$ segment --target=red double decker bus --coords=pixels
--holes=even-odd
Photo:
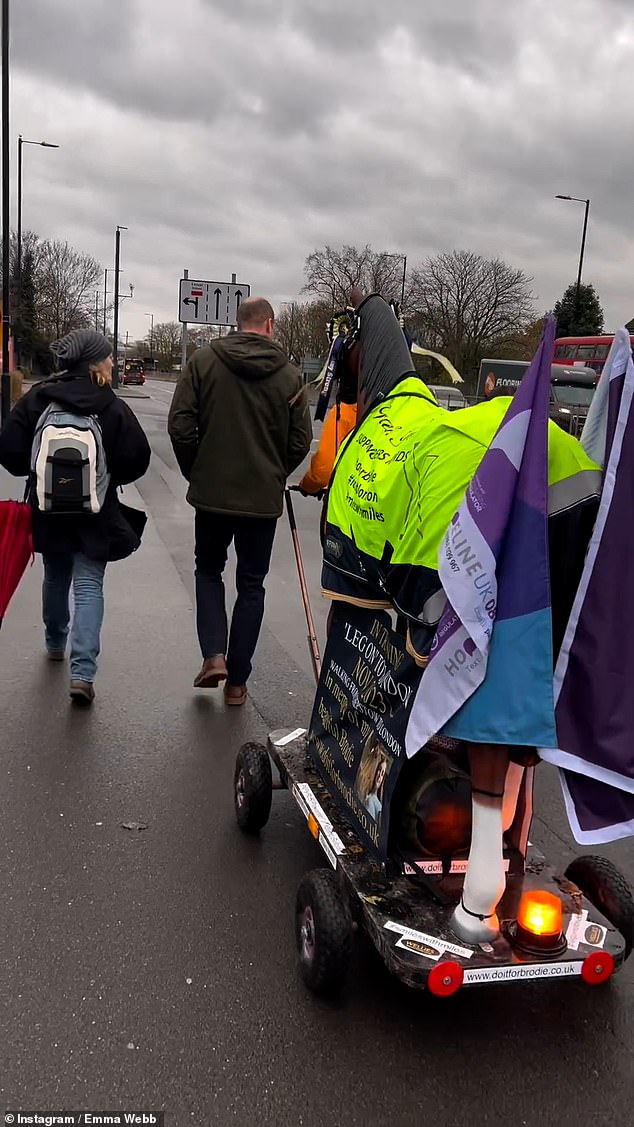
[[[560,337],[555,341],[554,358],[554,363],[566,366],[582,366],[593,369],[599,374],[602,370],[613,340],[613,335],[603,335],[599,336]],[[634,335],[630,335],[630,340],[634,354]]]

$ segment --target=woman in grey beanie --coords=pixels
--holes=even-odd
[[[104,609],[103,586],[106,563],[125,558],[139,547],[146,515],[119,502],[117,487],[135,481],[147,471],[151,447],[134,413],[112,391],[112,347],[105,336],[92,330],[79,328],[50,346],[62,372],[29,390],[12,411],[0,436],[0,462],[12,475],[29,477],[33,516],[34,551],[42,553],[44,564],[43,609],[47,655],[52,662],[63,662],[70,637],[70,697],[75,703],[88,706],[94,701],[94,686]],[[32,471],[34,439],[39,420],[52,405],[67,415],[97,420],[105,457],[107,488],[98,512],[47,512],[40,509]],[[71,585],[74,597],[74,613],[72,625],[69,604]]]
[[[89,329],[73,330],[50,346],[50,350],[57,360],[59,365],[65,371],[76,372],[81,369],[88,375],[92,367],[95,373],[102,366],[102,375],[108,370],[108,366],[103,364],[112,354],[113,349],[109,341],[102,333]],[[103,386],[110,379],[105,379],[99,386]],[[110,363],[108,372],[112,373],[112,363]]]

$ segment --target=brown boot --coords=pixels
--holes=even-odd
[[[72,702],[82,707],[90,707],[95,699],[95,691],[92,683],[79,680],[71,680],[70,689],[70,697]]]
[[[204,660],[202,667],[194,682],[194,687],[203,689],[212,688],[216,688],[221,682],[226,680],[227,676],[227,669],[224,656],[220,654]]]
[[[224,697],[226,705],[236,707],[243,706],[246,702],[248,693],[246,686],[238,686],[226,685],[224,691]]]

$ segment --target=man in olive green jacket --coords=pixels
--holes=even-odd
[[[204,663],[194,683],[199,688],[215,687],[225,680],[225,703],[239,706],[247,700],[247,683],[264,613],[264,581],[269,569],[277,521],[282,512],[285,482],[309,452],[312,436],[307,397],[299,372],[288,361],[282,349],[273,341],[274,311],[266,299],[250,298],[238,308],[238,332],[221,338],[194,354],[176,387],[167,426],[178,465],[189,484],[187,500],[195,509],[195,539],[197,630]],[[237,557],[237,599],[228,635],[223,578],[229,546],[234,541]]]

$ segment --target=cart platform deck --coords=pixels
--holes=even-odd
[[[498,909],[502,930],[494,943],[471,946],[458,939],[449,926],[453,910],[460,898],[466,862],[452,862],[451,871],[443,875],[442,862],[428,859],[384,866],[371,856],[347,823],[307,754],[307,735],[304,729],[274,731],[269,737],[268,752],[276,766],[283,786],[289,790],[333,869],[350,904],[354,920],[365,929],[390,971],[411,987],[424,989],[434,968],[458,968],[463,985],[582,976],[586,982],[602,981],[605,964],[619,966],[625,958],[625,940],[612,924],[581,893],[579,889],[547,863],[541,852],[529,843],[525,866],[515,851],[506,851],[507,887]],[[561,952],[527,953],[511,943],[509,937],[523,891],[540,888],[554,892],[562,901],[564,942]]]

